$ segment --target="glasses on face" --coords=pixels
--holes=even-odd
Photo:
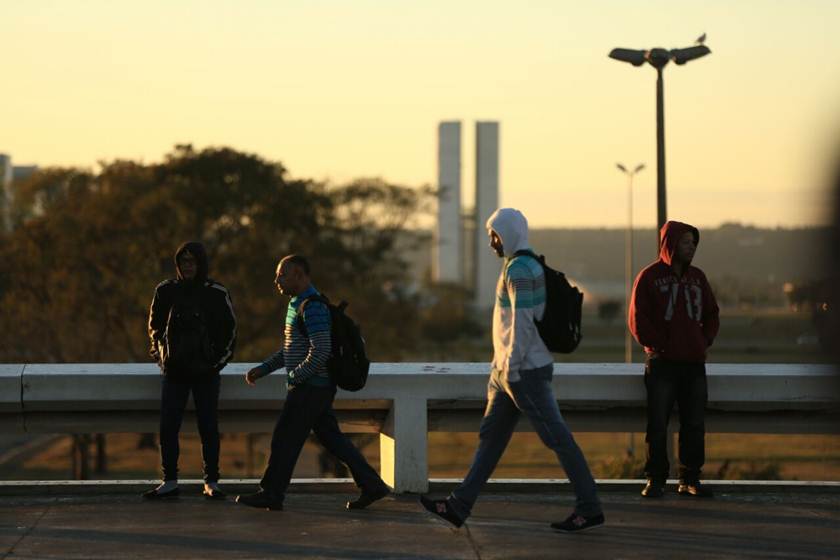
[[[197,261],[193,258],[183,258],[179,260],[179,264],[182,266],[195,266]]]

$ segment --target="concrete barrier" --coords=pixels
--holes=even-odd
[[[374,363],[367,387],[356,393],[338,391],[335,407],[344,431],[379,433],[382,477],[397,491],[425,492],[428,488],[427,435],[429,431],[476,432],[485,405],[488,364],[479,363]],[[157,432],[161,377],[155,364],[0,364],[0,431],[38,433]],[[840,402],[834,370],[828,365],[712,364],[708,366],[709,397],[708,432],[781,433],[838,433],[840,429]],[[553,387],[565,417],[574,431],[620,432],[643,431],[645,396],[641,364],[556,364]],[[229,432],[265,432],[271,430],[286,394],[284,375],[277,373],[259,381],[253,389],[243,382],[244,373],[255,364],[231,364],[223,371],[220,404],[220,429]],[[195,422],[187,418],[183,429],[194,430]],[[523,420],[517,429],[530,430],[530,425]]]

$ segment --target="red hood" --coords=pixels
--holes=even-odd
[[[685,223],[674,221],[668,221],[663,226],[660,232],[660,253],[659,257],[662,262],[669,266],[671,266],[677,243],[681,236],[687,232],[692,232],[695,239],[695,244],[699,244],[699,230],[695,227]]]

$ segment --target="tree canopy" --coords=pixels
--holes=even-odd
[[[272,283],[278,258],[293,252],[309,256],[313,266],[313,282],[332,299],[350,301],[348,312],[361,323],[373,359],[396,361],[418,336],[417,307],[409,290],[397,289],[409,285],[403,245],[420,240],[410,227],[428,201],[428,190],[398,186],[373,178],[333,187],[311,180],[290,178],[281,164],[228,148],[193,149],[191,145],[178,145],[162,162],[150,164],[121,160],[103,163],[99,172],[64,168],[44,169],[16,186],[15,229],[2,235],[0,254],[0,361],[99,362],[146,361],[148,344],[146,330],[148,309],[156,284],[174,275],[173,252],[182,241],[197,240],[205,243],[210,259],[210,276],[229,287],[237,315],[239,335],[236,361],[258,361],[277,348],[283,331],[282,319],[287,301],[279,297]]]

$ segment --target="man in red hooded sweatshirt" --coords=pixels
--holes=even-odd
[[[684,223],[669,220],[660,230],[660,258],[642,270],[635,281],[629,312],[629,328],[646,353],[645,384],[647,392],[646,462],[645,469],[647,483],[642,492],[643,497],[662,497],[669,470],[667,451],[668,421],[676,401],[679,408],[680,427],[679,438],[679,495],[710,497],[713,493],[699,482],[705,458],[704,441],[705,432],[704,419],[707,391],[705,364],[708,350],[719,330],[719,309],[709,283],[701,270],[691,265],[699,240],[699,229]]]

